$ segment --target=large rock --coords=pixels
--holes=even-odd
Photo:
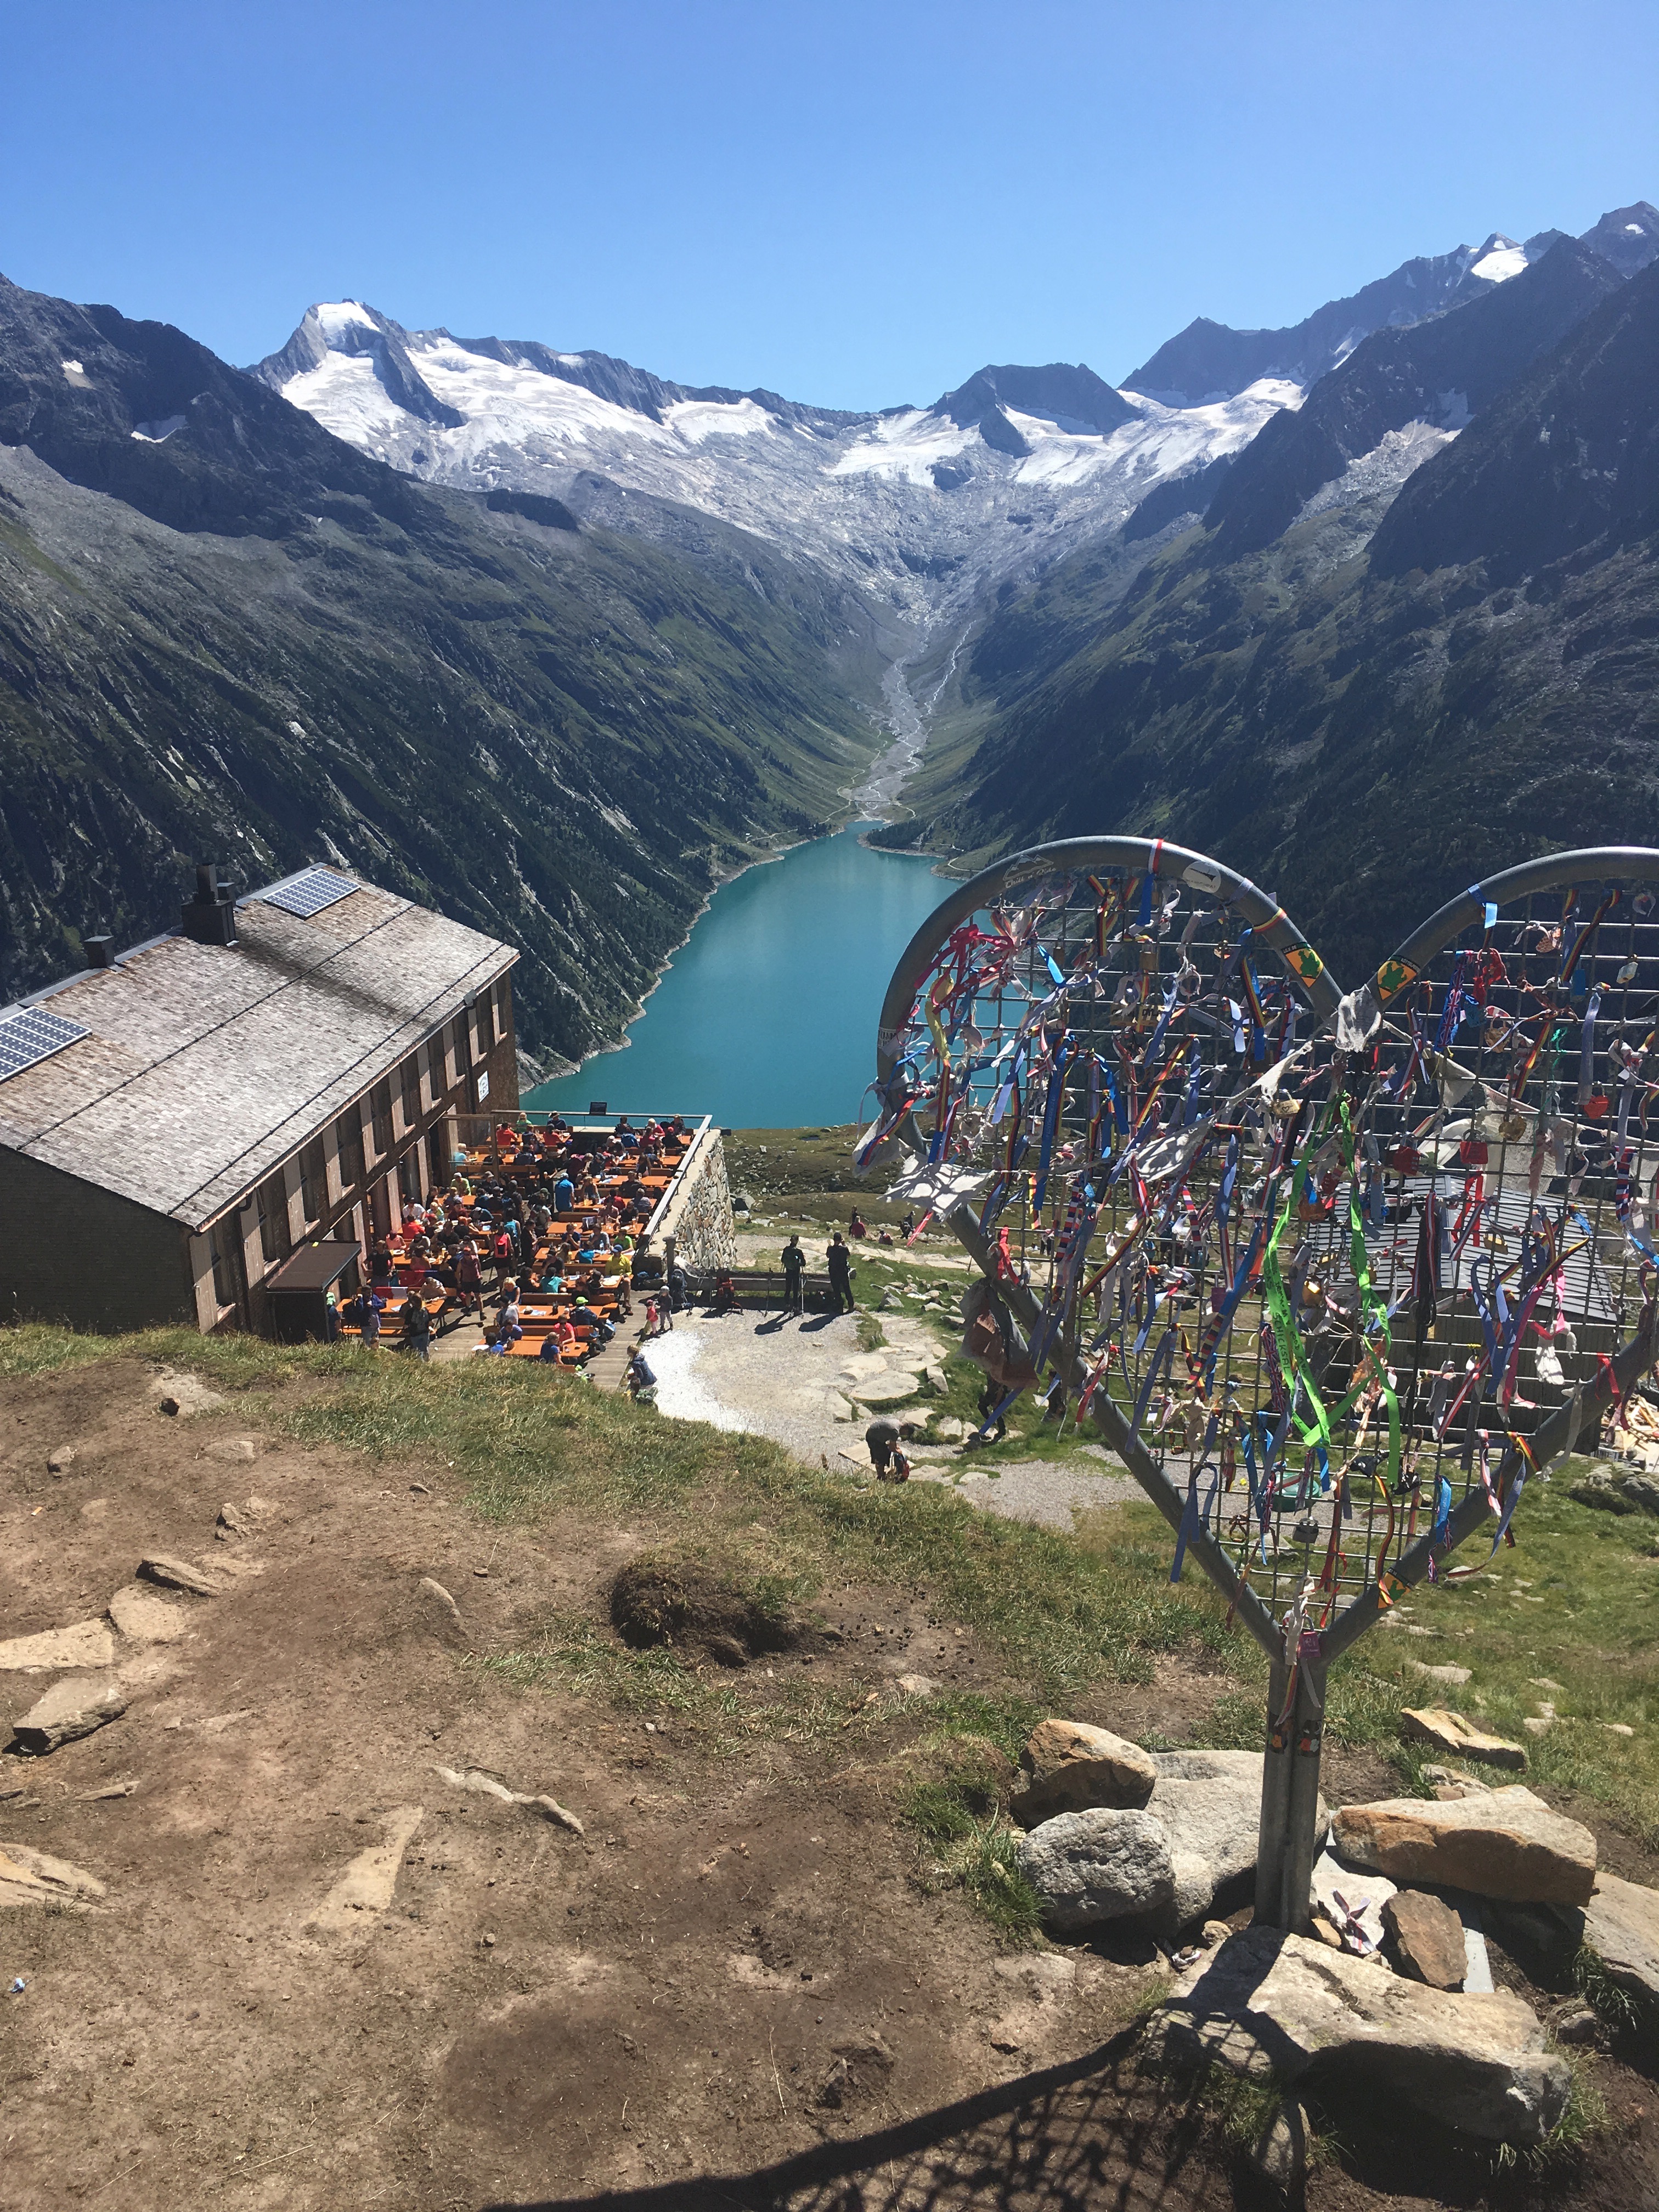
[[[363,1925],[368,1917],[384,1913],[391,1906],[404,1855],[423,1815],[421,1806],[396,1807],[385,1815],[383,1843],[356,1855],[329,1892],[315,1917],[318,1926],[337,1930]]]
[[[1152,1758],[1138,1747],[1102,1729],[1062,1719],[1048,1719],[1035,1729],[1019,1759],[1024,1781],[1009,1801],[1010,1817],[1028,1830],[1064,1812],[1141,1808],[1152,1796],[1159,1775]]]
[[[0,1841],[0,1906],[36,1905],[87,1910],[90,1902],[106,1895],[104,1885],[87,1871],[26,1844]]]
[[[155,1554],[141,1560],[136,1571],[140,1578],[198,1596],[220,1595],[225,1586],[222,1580],[184,1559],[169,1555]]]
[[[1535,2145],[1553,2128],[1565,2107],[1571,2078],[1566,2060],[1546,2051],[1543,2027],[1522,2001],[1508,1991],[1477,1997],[1437,1990],[1394,1975],[1379,1960],[1355,1959],[1273,1929],[1251,1927],[1192,1966],[1148,2021],[1148,2039],[1155,2057],[1194,2067],[1218,2062],[1239,2073],[1313,2089],[1328,2102],[1360,2086],[1483,2142]]]
[[[1350,1938],[1356,1926],[1364,1937],[1364,1945],[1345,1939],[1343,1948],[1351,1949],[1380,1948],[1384,1935],[1383,1909],[1396,1894],[1396,1885],[1384,1875],[1345,1867],[1329,1850],[1322,1852],[1314,1865],[1311,1883],[1312,1903],[1341,1938]]]
[[[1480,1729],[1462,1715],[1443,1707],[1405,1710],[1401,1716],[1400,1734],[1403,1741],[1424,1742],[1442,1752],[1480,1763],[1523,1771],[1528,1764],[1524,1747]]]
[[[1060,1933],[1079,1932],[1113,1920],[1154,1911],[1170,1904],[1176,1890],[1170,1848],[1163,1824],[1144,1810],[1105,1808],[1063,1814],[1042,1823],[1021,1839],[1017,1850],[1018,1869],[1042,1901],[1047,1923]]]
[[[109,1666],[113,1661],[114,1649],[109,1629],[101,1620],[89,1620],[61,1629],[46,1631],[0,1643],[0,1670],[43,1673],[74,1668]]]
[[[174,1641],[187,1632],[190,1623],[187,1609],[161,1598],[155,1589],[136,1583],[115,1594],[107,1608],[110,1620],[122,1637],[134,1643],[164,1643]]]
[[[1520,1903],[1587,1905],[1595,1880],[1596,1842],[1589,1829],[1553,1811],[1524,1786],[1514,1785],[1452,1802],[1396,1799],[1341,1809],[1335,1816],[1331,1840],[1342,1860],[1376,1870],[1402,1884],[1430,1883]]]
[[[1467,1957],[1465,1930],[1460,1916],[1441,1899],[1420,1891],[1398,1892],[1383,1905],[1382,1917],[1403,1972],[1434,1988],[1447,1990],[1461,1988],[1465,1978]]]
[[[1659,2003],[1659,1892],[1604,1873],[1596,1875],[1594,1893],[1584,1912],[1583,1942],[1595,1954],[1610,1980]]]
[[[1158,1777],[1146,1809],[1164,1825],[1170,1852],[1174,1892],[1167,1920],[1176,1928],[1206,1916],[1218,1890],[1227,1881],[1249,1872],[1256,1864],[1264,1755],[1249,1751],[1182,1750],[1151,1754]],[[1319,1832],[1322,1838],[1326,1813],[1321,1806]]]
[[[88,1735],[122,1715],[127,1708],[125,1698],[114,1677],[71,1677],[55,1684],[13,1727],[17,1748],[37,1755],[49,1753],[63,1744]]]

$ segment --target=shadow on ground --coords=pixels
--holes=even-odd
[[[757,2171],[676,2179],[650,2188],[490,2206],[489,2212],[871,2212],[902,2205],[909,2212],[1219,2212],[1241,2202],[1213,2118],[1186,2085],[1149,2081],[1134,2065],[1133,2030],[1083,2058],[1025,2075],[908,2121],[836,2141]]]

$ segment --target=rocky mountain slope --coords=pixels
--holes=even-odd
[[[252,372],[342,439],[423,481],[607,502],[608,520],[648,532],[657,526],[654,509],[634,517],[627,503],[641,495],[718,517],[878,599],[918,637],[969,621],[987,596],[1007,580],[1030,581],[1056,558],[1125,520],[1156,484],[1242,450],[1268,418],[1301,397],[1291,383],[1258,383],[1209,408],[1175,409],[1120,392],[1082,365],[986,367],[932,404],[859,415],[802,405],[768,392],[677,386],[605,355],[560,353],[535,342],[456,338],[445,330],[410,332],[375,309],[349,301],[311,307],[286,347]]]
[[[569,1055],[614,1034],[722,869],[838,817],[886,722],[912,751],[934,732],[908,835],[980,853],[1058,827],[1168,822],[1305,890],[1301,826],[1318,823],[1322,884],[1351,881],[1328,763],[1398,757],[1444,793],[1495,747],[1510,845],[1560,824],[1561,784],[1509,757],[1511,715],[1553,763],[1603,678],[1640,723],[1647,653],[1640,508],[1610,507],[1590,552],[1559,550],[1565,520],[1604,497],[1540,417],[1539,450],[1494,442],[1501,404],[1613,313],[1659,248],[1659,213],[1641,202],[1573,241],[1553,233],[1414,263],[1281,333],[1193,326],[1118,390],[1081,364],[988,365],[931,404],[856,415],[735,388],[681,386],[605,354],[408,330],[356,301],[312,308],[281,352],[245,374],[170,329],[0,286],[0,993],[35,985],[76,961],[79,928],[96,922],[127,937],[170,921],[187,861],[215,848],[247,882],[327,852],[526,945],[520,1003],[532,1048]],[[1370,925],[1325,892],[1302,911],[1358,945]],[[1613,439],[1619,485],[1640,481],[1629,422]],[[1443,806],[1431,834],[1461,852]]]
[[[703,515],[663,519],[654,544],[582,523],[551,501],[426,488],[364,455],[177,331],[0,283],[0,999],[78,965],[81,929],[112,928],[121,943],[173,924],[194,859],[216,855],[246,885],[328,854],[521,945],[520,1019],[532,1052],[574,1055],[617,1030],[723,870],[826,824],[876,744],[877,623],[858,596]]]
[[[1204,526],[1167,541],[1126,590],[1107,546],[1073,560],[990,623],[964,668],[951,735],[931,757],[915,795],[927,841],[978,853],[1082,832],[1164,830],[1218,853],[1271,886],[1344,974],[1360,974],[1411,921],[1479,873],[1560,842],[1659,842],[1659,262],[1608,285],[1569,243],[1541,259],[1525,280],[1551,307],[1593,294],[1597,302],[1409,476],[1369,489],[1357,464],[1346,465],[1340,497],[1308,501],[1267,542],[1217,517],[1267,442],[1231,472]],[[1398,332],[1367,339],[1329,384],[1384,392],[1402,351]],[[1436,344],[1462,344],[1494,299],[1431,325]]]
[[[683,386],[600,352],[564,353],[539,342],[458,338],[444,329],[413,331],[356,301],[313,307],[285,346],[252,372],[351,444],[422,480],[555,498],[614,527],[649,536],[670,513],[701,512],[736,526],[874,597],[908,633],[908,662],[954,651],[995,605],[1036,584],[1060,561],[1118,534],[1115,560],[1124,578],[1145,558],[1145,542],[1217,495],[1236,458],[1266,446],[1280,489],[1310,479],[1272,528],[1282,528],[1319,484],[1376,450],[1385,429],[1424,424],[1376,459],[1371,473],[1396,485],[1500,383],[1589,306],[1594,269],[1614,282],[1659,250],[1659,213],[1644,203],[1607,214],[1579,243],[1579,297],[1550,307],[1531,279],[1565,234],[1552,230],[1520,246],[1495,232],[1481,246],[1414,260],[1287,331],[1241,332],[1200,322],[1160,349],[1118,390],[1083,365],[987,366],[932,404],[857,414],[804,404],[763,390]],[[1524,304],[1467,337],[1409,349],[1345,428],[1323,406],[1299,445],[1291,417],[1370,333],[1462,330],[1466,310],[1491,311],[1521,279]],[[1249,476],[1228,499],[1246,505]]]
[[[1340,365],[1363,339],[1381,328],[1407,327],[1486,295],[1547,252],[1565,234],[1548,229],[1522,244],[1495,232],[1477,249],[1462,245],[1446,255],[1414,258],[1351,296],[1327,303],[1295,325],[1279,329],[1241,331],[1198,318],[1125,380],[1129,389],[1178,408],[1215,403],[1265,376],[1309,386]],[[1644,202],[1605,214],[1580,242],[1628,276],[1659,250],[1659,211]]]

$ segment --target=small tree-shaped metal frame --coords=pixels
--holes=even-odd
[[[898,1188],[942,1215],[978,1262],[985,1285],[976,1342],[1013,1393],[1045,1371],[1129,1468],[1177,1534],[1175,1565],[1196,1558],[1269,1658],[1270,1682],[1256,1905],[1258,1917],[1298,1929],[1309,1917],[1326,1670],[1402,1594],[1444,1564],[1477,1528],[1506,1539],[1527,1479],[1598,1426],[1655,1358],[1651,1227],[1659,1129],[1644,1158],[1649,1102],[1659,1094],[1659,853],[1618,848],[1559,855],[1508,872],[1449,903],[1346,1000],[1276,902],[1216,861],[1157,840],[1108,839],[1033,848],[964,884],[920,930],[894,971],[878,1032],[878,1106],[860,1160],[908,1155]]]

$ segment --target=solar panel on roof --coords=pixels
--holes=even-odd
[[[58,1014],[30,1008],[0,1021],[0,1082],[27,1069],[90,1033],[85,1026]]]
[[[285,884],[260,895],[262,902],[302,918],[311,917],[360,888],[356,883],[327,868],[319,866],[312,868]]]

